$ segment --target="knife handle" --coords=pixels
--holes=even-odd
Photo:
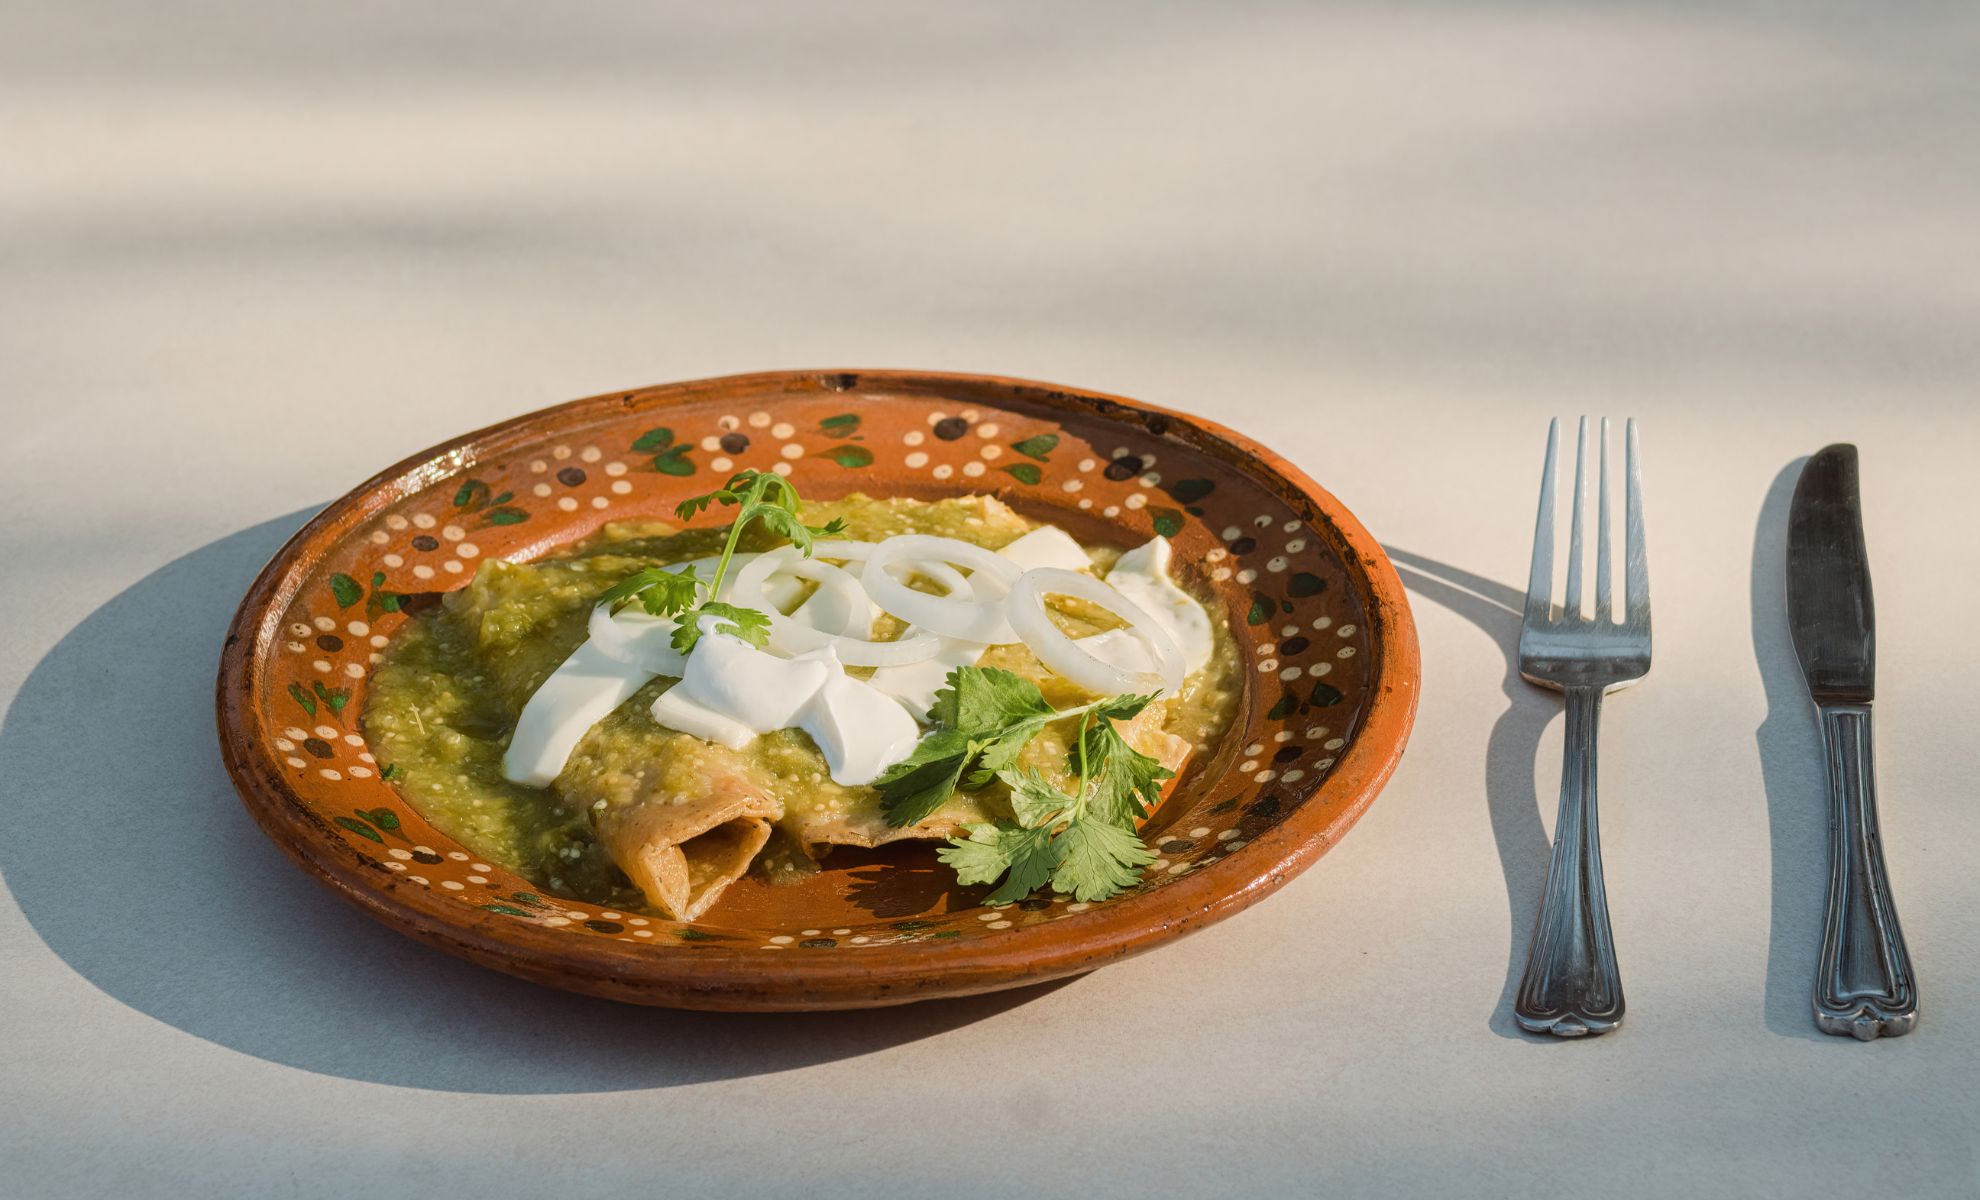
[[[1603,689],[1597,686],[1565,687],[1566,713],[1563,778],[1552,855],[1527,962],[1514,1002],[1515,1019],[1527,1032],[1574,1038],[1611,1031],[1623,1021],[1624,1001],[1606,903],[1597,820],[1597,737]]]
[[[1815,1022],[1823,1032],[1867,1041],[1882,1036],[1900,1036],[1913,1030],[1917,1019],[1916,986],[1890,890],[1878,830],[1870,706],[1866,704],[1824,704],[1819,709],[1826,743],[1830,789],[1830,877],[1822,943],[1813,996]]]

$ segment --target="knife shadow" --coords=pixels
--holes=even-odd
[[[1827,881],[1827,831],[1825,753],[1791,639],[1785,613],[1785,564],[1788,511],[1806,457],[1788,463],[1771,483],[1758,515],[1750,564],[1751,634],[1768,712],[1754,733],[1768,809],[1771,868],[1771,915],[1763,1016],[1768,1029],[1778,1036],[1827,1041],[1812,1023],[1811,1000]]]
[[[1551,841],[1544,826],[1537,789],[1536,757],[1543,731],[1563,709],[1558,698],[1524,681],[1518,673],[1518,647],[1525,592],[1432,559],[1392,547],[1384,547],[1409,591],[1466,619],[1492,638],[1506,660],[1502,688],[1507,704],[1488,735],[1485,766],[1486,801],[1507,892],[1509,927],[1506,979],[1488,1017],[1488,1027],[1503,1038],[1551,1045],[1563,1040],[1524,1032],[1513,1017],[1512,1003],[1523,973],[1551,854]]]

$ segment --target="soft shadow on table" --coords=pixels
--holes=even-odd
[[[482,1093],[554,1094],[655,1088],[778,1072],[862,1055],[945,1032],[1025,1003],[1061,984],[878,1011],[793,1015],[685,1013],[634,1007],[571,995],[517,981],[422,947],[372,922],[319,888],[272,847],[242,810],[218,758],[211,686],[226,623],[259,567],[310,514],[266,522],[208,545],[154,572],[89,615],[35,666],[0,725],[0,874],[44,942],[85,980],[140,1013],[230,1049],[317,1073],[388,1085]]]
[[[1825,751],[1789,633],[1785,609],[1785,554],[1788,510],[1805,458],[1787,465],[1772,482],[1757,518],[1750,569],[1751,635],[1767,701],[1767,716],[1754,733],[1768,806],[1772,879],[1770,932],[1764,1003],[1766,1026],[1776,1035],[1821,1041],[1829,1039],[1813,1025],[1811,1000],[1827,886],[1827,831]]]
[[[1507,704],[1488,737],[1485,766],[1485,795],[1507,889],[1510,922],[1506,981],[1488,1019],[1488,1027],[1504,1038],[1554,1045],[1562,1039],[1531,1035],[1520,1029],[1512,1013],[1512,1002],[1523,972],[1551,854],[1551,842],[1543,825],[1537,796],[1535,762],[1540,739],[1548,723],[1563,711],[1558,698],[1522,680],[1516,668],[1524,592],[1456,567],[1393,547],[1384,547],[1409,591],[1444,607],[1472,623],[1492,638],[1506,660],[1502,688]]]

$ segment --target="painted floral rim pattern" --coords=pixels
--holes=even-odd
[[[299,802],[369,866],[453,903],[561,934],[623,942],[756,950],[857,949],[1031,928],[1143,896],[1234,855],[1313,798],[1352,739],[1370,700],[1371,643],[1362,593],[1324,516],[1250,480],[1202,468],[1200,450],[1172,445],[1163,422],[1058,421],[1056,413],[903,393],[849,396],[859,377],[826,373],[821,385],[733,405],[697,403],[690,384],[681,403],[638,412],[641,393],[626,394],[622,413],[468,462],[454,454],[420,467],[413,486],[352,522],[277,612],[266,613],[255,711],[260,748]],[[440,835],[399,792],[356,728],[369,673],[395,629],[490,556],[531,557],[584,536],[607,520],[665,515],[674,502],[746,467],[792,475],[808,495],[993,492],[1034,517],[1081,514],[1116,527],[1115,541],[1168,536],[1214,591],[1229,599],[1248,664],[1248,694],[1226,745],[1190,771],[1207,773],[1186,811],[1181,788],[1159,814],[1151,844],[1160,856],[1138,887],[1098,906],[1050,896],[915,919],[792,928],[734,928],[721,925],[721,908],[695,926],[551,897]],[[917,410],[903,429],[898,405]]]

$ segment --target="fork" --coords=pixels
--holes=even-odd
[[[1593,616],[1583,615],[1584,531],[1589,451],[1589,420],[1583,416],[1579,426],[1565,592],[1558,610],[1553,602],[1556,474],[1560,421],[1550,424],[1536,527],[1533,560],[1519,646],[1519,670],[1527,681],[1564,692],[1566,717],[1563,778],[1551,860],[1527,962],[1513,1005],[1518,1024],[1529,1032],[1576,1038],[1616,1029],[1624,1014],[1624,1000],[1606,906],[1597,822],[1597,732],[1603,696],[1646,675],[1651,661],[1651,628],[1642,513],[1638,432],[1634,419],[1625,424],[1624,605],[1618,615],[1612,597],[1609,420],[1600,421],[1598,520],[1595,559]]]

